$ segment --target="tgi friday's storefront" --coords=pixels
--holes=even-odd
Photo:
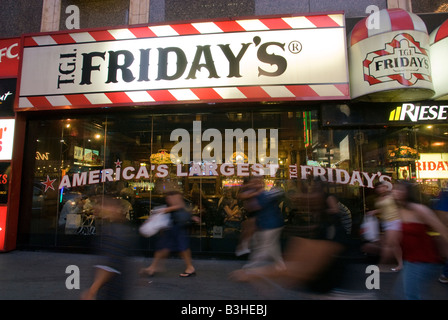
[[[434,107],[432,82],[428,73],[411,83],[407,74],[398,72],[386,82],[384,72],[370,75],[371,84],[363,75],[370,69],[365,61],[361,81],[353,80],[353,34],[347,42],[345,14],[335,13],[214,21],[30,35],[22,37],[23,48],[15,109],[17,121],[15,156],[19,155],[18,165],[13,168],[13,177],[20,177],[11,188],[21,193],[9,215],[17,215],[19,222],[17,245],[23,247],[86,249],[97,234],[95,217],[90,214],[89,200],[98,194],[120,197],[127,206],[126,216],[137,228],[147,217],[151,209],[163,203],[164,191],[174,186],[182,191],[188,206],[202,221],[191,226],[192,251],[198,253],[233,253],[245,214],[237,200],[238,192],[245,178],[252,174],[263,174],[267,190],[275,185],[285,189],[285,196],[280,205],[285,218],[285,230],[293,230],[295,225],[308,223],[305,208],[295,209],[289,196],[302,192],[308,178],[319,176],[332,183],[330,188],[351,211],[350,234],[358,239],[358,228],[376,182],[407,178],[417,179],[424,188],[422,194],[430,200],[445,183],[444,173],[448,166],[445,158],[446,122],[447,109],[442,102]],[[360,81],[369,88],[383,83],[396,85],[361,93],[352,100],[349,91],[365,90],[352,87]],[[424,32],[414,29],[409,32],[422,53],[428,50],[421,38]],[[153,251],[153,239],[140,238],[135,250]],[[362,44],[363,49],[374,52],[372,66],[380,66],[378,50]],[[403,50],[415,51],[399,38]],[[358,47],[370,36],[357,40]],[[394,97],[390,92],[407,92]],[[426,110],[421,101],[429,101]]]

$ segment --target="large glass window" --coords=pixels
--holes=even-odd
[[[137,236],[139,226],[148,216],[153,208],[164,204],[164,193],[174,187],[182,192],[189,211],[200,218],[200,222],[191,224],[190,231],[193,252],[233,253],[241,233],[241,226],[247,215],[238,196],[242,185],[250,173],[263,173],[265,188],[281,187],[285,193],[279,203],[285,222],[285,237],[294,234],[305,235],[312,227],[311,214],[307,203],[300,200],[310,179],[318,177],[329,182],[328,192],[334,193],[349,210],[348,233],[355,239],[359,236],[358,229],[365,211],[369,209],[374,184],[381,179],[392,182],[397,179],[413,179],[420,183],[422,200],[429,205],[447,181],[448,163],[446,148],[448,128],[446,124],[404,126],[365,127],[323,126],[319,108],[296,108],[288,110],[256,110],[242,111],[232,108],[216,112],[167,113],[143,112],[117,112],[29,120],[23,178],[23,199],[20,228],[21,244],[34,246],[79,247],[88,248],[92,239],[97,237],[97,221],[91,210],[92,201],[104,195],[120,198],[126,206],[126,218],[134,227]],[[153,250],[152,239],[140,238],[135,250]]]

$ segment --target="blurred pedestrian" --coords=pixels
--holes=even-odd
[[[253,177],[252,178],[245,180],[238,195],[238,199],[242,201],[245,215],[245,219],[241,222],[241,233],[239,241],[235,253],[238,256],[240,256],[251,253],[251,241],[256,229],[256,213],[262,208],[258,202],[257,197],[263,191],[255,181]]]
[[[100,221],[96,226],[100,226],[98,241],[96,249],[102,261],[97,265],[95,265],[96,270],[94,280],[92,284],[87,291],[83,292],[81,299],[86,300],[100,299],[113,300],[118,300],[125,299],[127,295],[128,269],[128,259],[130,254],[130,250],[135,240],[136,235],[133,231],[126,218],[125,209],[119,199],[103,196],[105,197],[96,197],[93,207],[94,213]]]
[[[442,189],[438,197],[437,202],[434,207],[434,209],[439,218],[446,227],[448,227],[448,189]],[[445,260],[444,266],[438,279],[440,282],[445,284],[448,283],[448,246],[444,247],[444,251],[442,252],[442,256]],[[443,239],[437,239],[442,244],[438,247],[443,247]]]
[[[339,220],[341,216],[338,213],[337,197],[325,193],[326,187],[321,181],[312,181],[307,194],[302,194],[309,206],[309,212],[314,216],[310,219],[312,223],[306,237],[299,235],[291,236],[285,249],[284,256],[284,268],[279,268],[275,265],[262,266],[248,270],[237,270],[231,274],[231,278],[237,281],[246,281],[258,283],[267,279],[274,281],[282,286],[290,288],[302,288],[320,293],[326,292],[335,287],[339,280],[344,266],[339,256],[348,246],[348,238],[344,228]]]
[[[80,226],[81,218],[81,214],[83,213],[85,204],[88,201],[87,196],[81,194],[67,201],[64,205],[60,213],[58,224],[61,229],[67,228],[71,227],[69,225],[71,216],[75,216],[79,215],[78,220],[79,224],[72,227],[76,230]]]
[[[156,272],[161,271],[160,264],[169,256],[171,252],[178,252],[180,256],[185,262],[185,270],[178,276],[183,277],[188,277],[196,275],[196,271],[192,261],[192,257],[189,243],[188,226],[191,219],[196,219],[186,209],[184,200],[181,192],[176,190],[168,191],[165,196],[166,204],[166,208],[161,209],[167,214],[171,214],[171,224],[169,228],[160,231],[156,245],[156,250],[154,254],[153,260],[149,267],[140,270],[140,275],[154,276]]]
[[[380,249],[380,257],[379,266],[381,271],[392,271],[396,272],[401,270],[403,266],[403,261],[400,242],[402,233],[401,230],[401,219],[400,219],[398,207],[391,192],[392,191],[390,186],[384,182],[380,182],[375,185],[376,200],[374,204],[376,209],[367,212],[367,214],[374,215],[378,215],[381,222],[383,233]],[[389,268],[384,267],[394,259],[397,264],[395,267]]]
[[[259,207],[255,215],[255,231],[253,234],[253,242],[249,256],[249,262],[245,265],[246,269],[272,263],[276,268],[283,269],[284,264],[281,247],[281,236],[284,225],[284,220],[279,205],[279,200],[282,195],[281,191],[274,188],[268,192],[264,188],[264,183],[263,178],[258,176],[251,179],[252,188]]]
[[[349,245],[349,234],[343,222],[345,219],[344,208],[336,195],[330,193],[330,184],[320,179],[315,179],[311,184],[308,194],[310,209],[315,218],[311,219],[315,222],[315,231],[311,233],[313,242],[308,240],[308,244],[311,244],[310,248],[304,248],[303,244],[304,240],[294,240],[299,243],[302,242],[302,247],[298,244],[289,249],[287,253],[293,256],[297,254],[297,250],[302,250],[304,254],[315,255],[313,267],[314,271],[314,275],[310,274],[304,283],[306,289],[319,293],[324,293],[332,290],[341,282],[345,269],[345,261],[342,257]],[[296,267],[300,270],[300,265],[306,258],[299,253],[300,259],[295,258]]]
[[[193,212],[197,215],[202,218],[206,212],[208,204],[207,201],[207,197],[197,182],[196,181],[193,185],[189,195],[193,208]]]
[[[232,190],[229,188],[224,188],[222,197],[218,201],[217,209],[219,214],[222,218],[223,224],[227,225],[225,226],[235,228],[240,226],[241,218],[240,209],[237,200],[233,198],[232,194]]]
[[[404,295],[405,299],[416,300],[424,298],[425,290],[425,286],[436,277],[440,272],[442,264],[442,260],[434,238],[428,234],[428,231],[434,231],[439,233],[444,241],[448,241],[448,230],[433,211],[428,207],[422,204],[418,203],[414,197],[414,184],[403,180],[395,183],[393,190],[393,196],[397,202],[402,223],[402,238],[403,266],[402,275]]]

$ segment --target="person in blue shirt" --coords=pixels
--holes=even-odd
[[[260,208],[256,213],[255,218],[256,231],[253,235],[251,252],[249,256],[249,261],[244,268],[253,268],[272,263],[279,269],[285,268],[282,252],[280,239],[284,225],[284,220],[279,205],[279,200],[283,192],[275,187],[268,191],[264,190],[264,185],[263,178],[257,176],[252,178],[254,187],[257,191],[256,198]]]

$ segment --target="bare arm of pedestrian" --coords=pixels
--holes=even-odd
[[[243,192],[239,193],[238,197],[242,200],[246,200],[254,197],[260,194],[262,192],[259,190],[250,189]]]
[[[417,207],[413,210],[417,213],[418,218],[424,223],[429,226],[432,230],[440,234],[447,244],[448,242],[448,229],[431,209],[427,207],[422,205],[416,204]]]
[[[182,205],[171,205],[173,206],[166,207],[164,210],[165,213],[167,213],[179,210],[184,208],[184,206]]]
[[[171,195],[167,196],[167,202],[168,206],[164,209],[165,214],[166,213],[175,211],[185,208],[185,203],[181,195],[182,194],[174,194],[176,195]]]
[[[227,204],[225,207],[224,205],[224,211],[226,212],[227,218],[231,217],[233,214],[233,210],[231,209],[230,208]]]
[[[438,217],[444,225],[448,227],[448,211],[439,210],[435,210],[436,213]]]
[[[367,215],[371,215],[371,216],[379,214],[379,210],[377,209],[373,210],[370,210],[366,212]]]

